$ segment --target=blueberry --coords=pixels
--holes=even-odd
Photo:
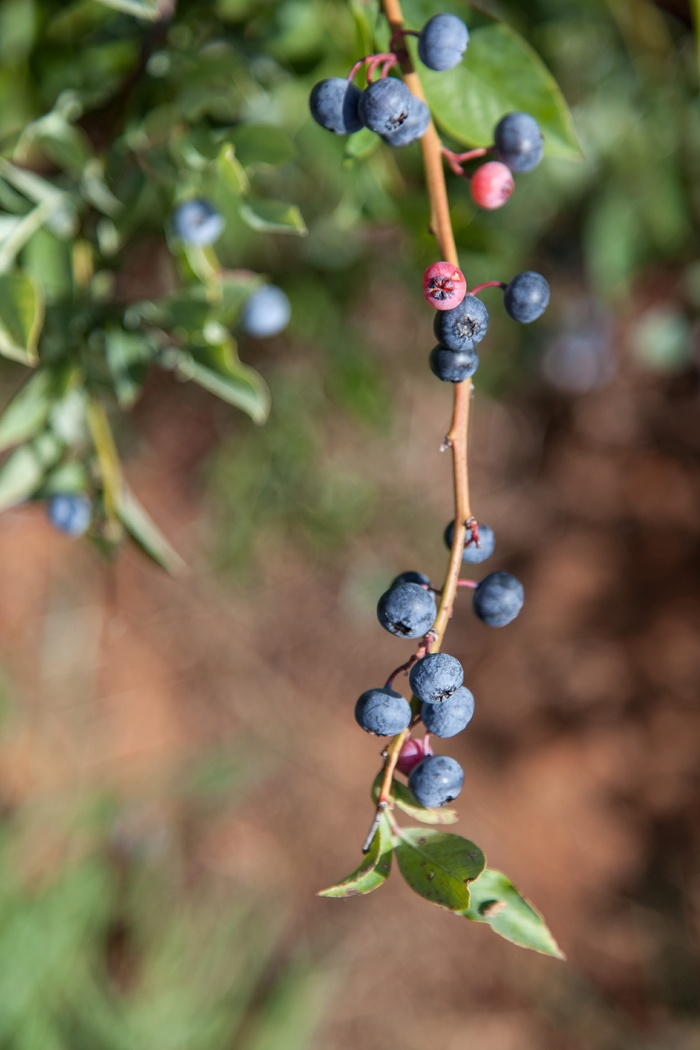
[[[406,146],[421,138],[427,129],[431,119],[429,107],[421,100],[411,95],[408,115],[404,122],[394,131],[381,135],[384,142],[393,147],[401,147]]]
[[[532,116],[523,112],[512,112],[505,115],[495,128],[494,137],[497,154],[502,162],[515,172],[523,172],[531,170],[541,161],[543,154],[543,137],[537,122]]]
[[[439,344],[430,352],[429,363],[431,370],[436,377],[445,382],[459,383],[472,376],[477,370],[479,363],[479,356],[474,349],[459,351],[452,351]]]
[[[283,290],[273,285],[264,285],[251,293],[242,310],[241,323],[244,331],[251,336],[262,338],[276,335],[286,327],[291,315],[291,307],[288,298]]]
[[[464,22],[454,14],[442,13],[434,16],[424,25],[419,37],[418,48],[419,57],[425,66],[436,71],[443,71],[451,69],[461,61],[469,41],[469,32]]]
[[[452,737],[463,731],[472,718],[474,711],[474,699],[472,693],[463,685],[441,704],[435,704],[423,703],[421,711],[421,717],[427,731],[441,738],[447,738]]]
[[[541,274],[531,271],[525,271],[515,276],[507,286],[504,292],[504,306],[508,314],[515,320],[521,323],[530,323],[540,317],[549,303],[550,291],[547,280]]]
[[[463,786],[464,776],[461,766],[453,758],[441,755],[427,757],[414,768],[409,777],[409,786],[419,804],[425,808],[440,807],[458,796]]]
[[[414,583],[427,587],[431,587],[431,582],[428,576],[422,573],[414,571],[407,571],[397,576],[392,582],[391,587],[393,587],[398,584],[407,582]]]
[[[479,582],[474,592],[473,601],[474,613],[486,624],[493,627],[502,627],[513,621],[521,610],[524,600],[524,588],[518,579],[508,572],[500,571],[489,574]]]
[[[479,547],[471,538],[471,531],[467,530],[462,562],[472,564],[478,564],[484,561],[493,554],[495,547],[495,535],[492,529],[487,525],[479,523],[478,527]],[[454,519],[446,528],[444,534],[444,541],[447,548],[451,549],[454,536]]]
[[[92,504],[89,498],[82,494],[58,494],[51,497],[48,507],[48,518],[52,525],[59,530],[75,537],[84,534],[90,525],[92,518]]]
[[[323,80],[315,85],[311,92],[309,102],[310,110],[314,120],[326,129],[337,134],[349,134],[360,130],[363,125],[358,112],[358,107],[361,91],[345,78],[334,77]]]
[[[416,638],[423,636],[432,627],[437,611],[432,593],[416,583],[408,582],[393,586],[381,596],[377,608],[377,614],[380,624],[389,632],[399,637]]]
[[[417,699],[424,703],[433,704],[440,704],[446,701],[463,683],[464,673],[462,666],[456,658],[441,652],[427,655],[416,662],[411,670],[409,679],[411,688]]]
[[[359,697],[355,709],[355,716],[358,723],[366,732],[381,736],[393,736],[401,732],[409,726],[412,716],[411,707],[407,700],[400,694],[391,689],[382,688],[368,690]]]
[[[358,106],[359,115],[365,125],[380,135],[387,135],[397,130],[407,119],[410,114],[412,94],[404,81],[393,77],[387,77],[376,81],[368,86],[361,94]]]
[[[467,294],[458,306],[448,310],[436,313],[433,326],[435,336],[440,344],[447,349],[454,351],[472,350],[483,338],[488,328],[489,316],[486,306],[477,296]]]
[[[173,215],[173,222],[176,233],[181,240],[188,244],[203,246],[212,244],[223,232],[225,220],[207,201],[200,199],[194,199],[185,202],[178,206]]]

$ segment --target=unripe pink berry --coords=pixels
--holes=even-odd
[[[459,305],[465,296],[467,287],[465,278],[461,271],[451,263],[444,261],[440,261],[432,264],[427,268],[423,276],[423,292],[426,302],[437,310],[450,310]]]
[[[411,772],[414,767],[426,757],[433,754],[430,744],[425,740],[420,740],[409,737],[404,743],[401,749],[396,767],[398,771],[407,775]]]
[[[514,188],[514,182],[510,169],[498,161],[489,161],[476,169],[471,178],[470,183],[471,195],[476,204],[485,209],[496,209],[504,205],[509,198]]]

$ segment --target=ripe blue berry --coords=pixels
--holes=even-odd
[[[358,723],[366,732],[381,736],[393,736],[401,732],[409,726],[412,716],[410,704],[403,696],[391,689],[382,688],[368,690],[359,697],[355,709],[355,716]]]
[[[425,635],[432,626],[437,614],[437,610],[432,593],[416,583],[407,582],[393,586],[381,596],[377,608],[377,614],[380,624],[388,631],[396,636],[408,638],[417,638]]]
[[[489,316],[486,305],[476,296],[467,293],[457,307],[436,313],[433,326],[435,336],[440,344],[447,349],[454,351],[471,350],[483,339],[488,328]]]
[[[392,582],[391,586],[393,587],[398,584],[407,582],[414,583],[427,587],[431,587],[431,582],[428,576],[422,573],[415,571],[407,571],[397,576]]]
[[[49,520],[55,528],[72,536],[76,537],[85,533],[92,521],[92,504],[89,498],[82,494],[57,494],[50,498],[47,512]]]
[[[463,731],[472,718],[474,711],[474,698],[471,692],[463,685],[441,704],[435,704],[423,703],[421,711],[421,717],[427,731],[443,739],[452,737]]]
[[[441,807],[458,796],[463,786],[464,774],[458,762],[450,757],[441,755],[427,757],[414,768],[409,777],[409,786],[419,804],[426,808]]]
[[[177,207],[173,215],[173,225],[178,236],[184,243],[201,246],[211,245],[222,234],[225,224],[225,220],[206,200],[194,199],[183,203]]]
[[[471,537],[471,531],[467,530],[464,549],[462,557],[462,562],[470,564],[478,564],[484,561],[493,554],[495,547],[495,535],[492,529],[487,525],[479,523],[478,528],[479,546],[474,543]],[[454,537],[454,519],[446,528],[444,534],[444,541],[447,548],[451,550]]]
[[[474,613],[486,624],[493,627],[502,627],[513,621],[521,610],[524,600],[524,589],[519,580],[509,572],[499,571],[490,574],[480,581],[474,592],[473,601]]]
[[[430,654],[418,660],[411,670],[409,680],[411,688],[417,699],[424,703],[433,704],[440,704],[447,700],[463,683],[464,673],[461,663],[455,658],[442,652]]]
[[[494,137],[496,150],[501,161],[514,172],[530,171],[542,160],[544,146],[542,133],[536,120],[525,112],[512,112],[505,115],[495,128]]]
[[[524,271],[513,278],[504,290],[504,306],[508,314],[515,320],[521,323],[530,323],[540,317],[549,303],[550,291],[547,280],[541,274],[531,271]]]
[[[434,375],[442,381],[456,383],[461,382],[470,377],[476,372],[479,364],[479,357],[475,349],[468,349],[461,351],[452,351],[439,344],[431,352],[429,358],[429,365]]]
[[[311,114],[316,122],[326,129],[337,134],[350,134],[359,130],[363,125],[358,112],[358,107],[361,91],[345,78],[334,77],[325,79],[315,85],[310,94],[309,103]]]
[[[392,77],[386,77],[371,84],[362,92],[358,105],[358,112],[363,123],[373,131],[381,135],[387,135],[397,130],[408,119],[413,94],[402,80]]]
[[[384,142],[393,147],[404,147],[414,142],[423,136],[430,122],[431,117],[429,107],[422,101],[411,94],[408,115],[402,124],[393,131],[381,135]]]
[[[288,298],[283,290],[273,285],[264,285],[251,293],[244,306],[241,317],[241,323],[245,332],[253,337],[263,338],[276,335],[286,327],[291,315],[291,307]]]
[[[448,13],[442,13],[434,16],[424,25],[419,37],[418,51],[421,62],[434,71],[444,71],[455,67],[462,59],[469,43],[469,32],[464,22],[456,16]]]

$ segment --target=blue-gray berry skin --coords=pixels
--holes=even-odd
[[[244,306],[241,317],[241,324],[243,329],[247,334],[259,338],[264,338],[276,335],[286,327],[290,319],[291,313],[291,308],[289,300],[283,290],[273,285],[264,285],[251,293]]]
[[[493,627],[502,627],[512,622],[520,612],[524,601],[524,588],[518,579],[508,572],[500,571],[490,574],[480,581],[474,592],[473,601],[474,613],[486,624]]]
[[[443,13],[434,16],[424,25],[419,37],[418,48],[419,57],[425,66],[436,71],[444,71],[455,67],[462,59],[469,43],[469,32],[464,22],[453,14]]]
[[[204,246],[212,244],[222,234],[225,224],[225,219],[207,201],[200,199],[194,199],[180,204],[176,209],[173,215],[173,225],[178,236],[183,242],[194,245]]]
[[[486,524],[478,523],[479,547],[471,540],[471,531],[467,530],[465,545],[462,557],[462,562],[470,564],[478,564],[486,560],[493,554],[495,547],[495,535],[492,529]],[[447,548],[451,550],[454,536],[454,519],[446,528],[444,534],[444,541]]]
[[[70,494],[57,494],[50,498],[47,511],[49,520],[55,528],[71,536],[76,537],[85,533],[90,525],[92,518],[92,504],[89,498],[83,494]]]
[[[432,593],[416,583],[408,582],[394,585],[382,595],[377,605],[377,614],[380,624],[389,632],[399,637],[410,638],[423,637],[432,626],[438,612]]]
[[[518,172],[530,171],[542,160],[544,146],[542,133],[536,120],[525,112],[512,112],[505,115],[495,128],[494,139],[498,158],[513,171]]]
[[[393,77],[387,77],[376,81],[368,86],[361,94],[358,106],[358,111],[364,125],[380,135],[388,135],[396,131],[407,119],[410,113],[412,94],[403,81]]]
[[[322,80],[313,87],[309,100],[311,114],[316,122],[326,129],[337,134],[347,135],[360,130],[363,125],[357,109],[362,91],[345,78],[334,77]]]
[[[488,329],[489,315],[486,306],[477,296],[467,294],[459,305],[453,309],[436,312],[433,325],[435,337],[442,346],[450,350],[457,351],[473,349],[484,337]]]
[[[515,320],[521,323],[531,323],[541,316],[549,303],[550,291],[547,280],[540,274],[533,271],[525,271],[516,275],[509,283],[504,292],[504,306],[508,314]]]
[[[409,680],[411,688],[414,694],[422,703],[435,704],[442,704],[463,684],[464,673],[461,663],[455,658],[445,653],[440,652],[433,654],[428,654],[416,662],[411,670]]]
[[[463,731],[471,720],[474,712],[474,698],[470,690],[461,685],[450,697],[440,704],[423,703],[421,711],[421,717],[427,731],[443,739],[452,737]]]
[[[459,351],[452,351],[438,344],[431,352],[429,358],[430,369],[437,378],[444,382],[459,383],[472,376],[477,370],[479,363],[479,356],[474,349]]]
[[[409,726],[412,716],[411,707],[407,700],[400,694],[391,689],[380,688],[367,690],[359,698],[356,704],[355,713],[356,721],[367,732],[381,736],[393,736],[401,732]]]
[[[416,141],[423,136],[430,122],[430,111],[427,105],[421,100],[411,95],[408,116],[400,126],[391,132],[381,135],[384,142],[393,147],[404,147]]]
[[[451,756],[428,756],[414,768],[409,776],[409,786],[419,804],[426,808],[440,807],[456,798],[462,789],[464,776],[461,766]]]
[[[392,582],[391,586],[393,587],[398,584],[408,582],[415,583],[427,587],[431,586],[430,578],[425,574],[415,571],[406,571],[406,572],[399,574]]]

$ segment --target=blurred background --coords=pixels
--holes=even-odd
[[[345,158],[346,143],[311,123],[305,98],[318,78],[343,74],[358,54],[357,21],[341,1],[183,3],[168,47],[197,50],[204,39],[225,39],[246,71],[236,103],[244,120],[273,125],[294,144],[293,156],[256,174],[260,189],[297,203],[309,234],[296,238],[230,222],[221,251],[228,265],[261,271],[290,296],[293,320],[283,336],[240,340],[239,355],[269,383],[273,410],[262,428],[204,390],[153,367],[131,413],[112,419],[128,482],[191,570],[174,580],[131,546],[107,561],[88,543],[52,531],[41,499],[0,516],[0,970],[0,1046],[13,1050],[156,1048],[274,1050],[486,1047],[493,1050],[690,1050],[700,1048],[700,676],[698,351],[700,174],[697,47],[688,4],[622,0],[531,0],[483,5],[522,34],[554,73],[572,110],[582,157],[547,156],[500,212],[477,211],[463,179],[447,178],[461,260],[470,285],[533,269],[545,274],[553,291],[548,313],[526,329],[509,320],[490,291],[491,328],[482,346],[471,429],[473,508],[499,538],[493,567],[515,572],[526,587],[524,614],[505,631],[489,631],[462,601],[449,628],[446,648],[463,662],[478,710],[468,731],[445,747],[466,769],[458,825],[545,915],[568,963],[525,952],[418,899],[398,877],[367,898],[332,902],[313,895],[355,867],[371,814],[369,791],[381,747],[353,722],[354,701],[410,654],[375,623],[375,599],[398,572],[414,568],[440,580],[447,561],[441,533],[452,516],[450,462],[438,450],[448,425],[452,394],[427,369],[432,320],[415,289],[433,255],[418,149],[378,150],[357,164]],[[11,137],[67,88],[122,83],[150,30],[121,3],[0,2],[0,134]],[[157,216],[134,240],[119,278],[141,299],[168,251]],[[25,379],[22,365],[2,362],[3,404]],[[188,86],[207,114],[213,105],[202,84],[205,55]],[[164,71],[152,58],[129,119]]]

